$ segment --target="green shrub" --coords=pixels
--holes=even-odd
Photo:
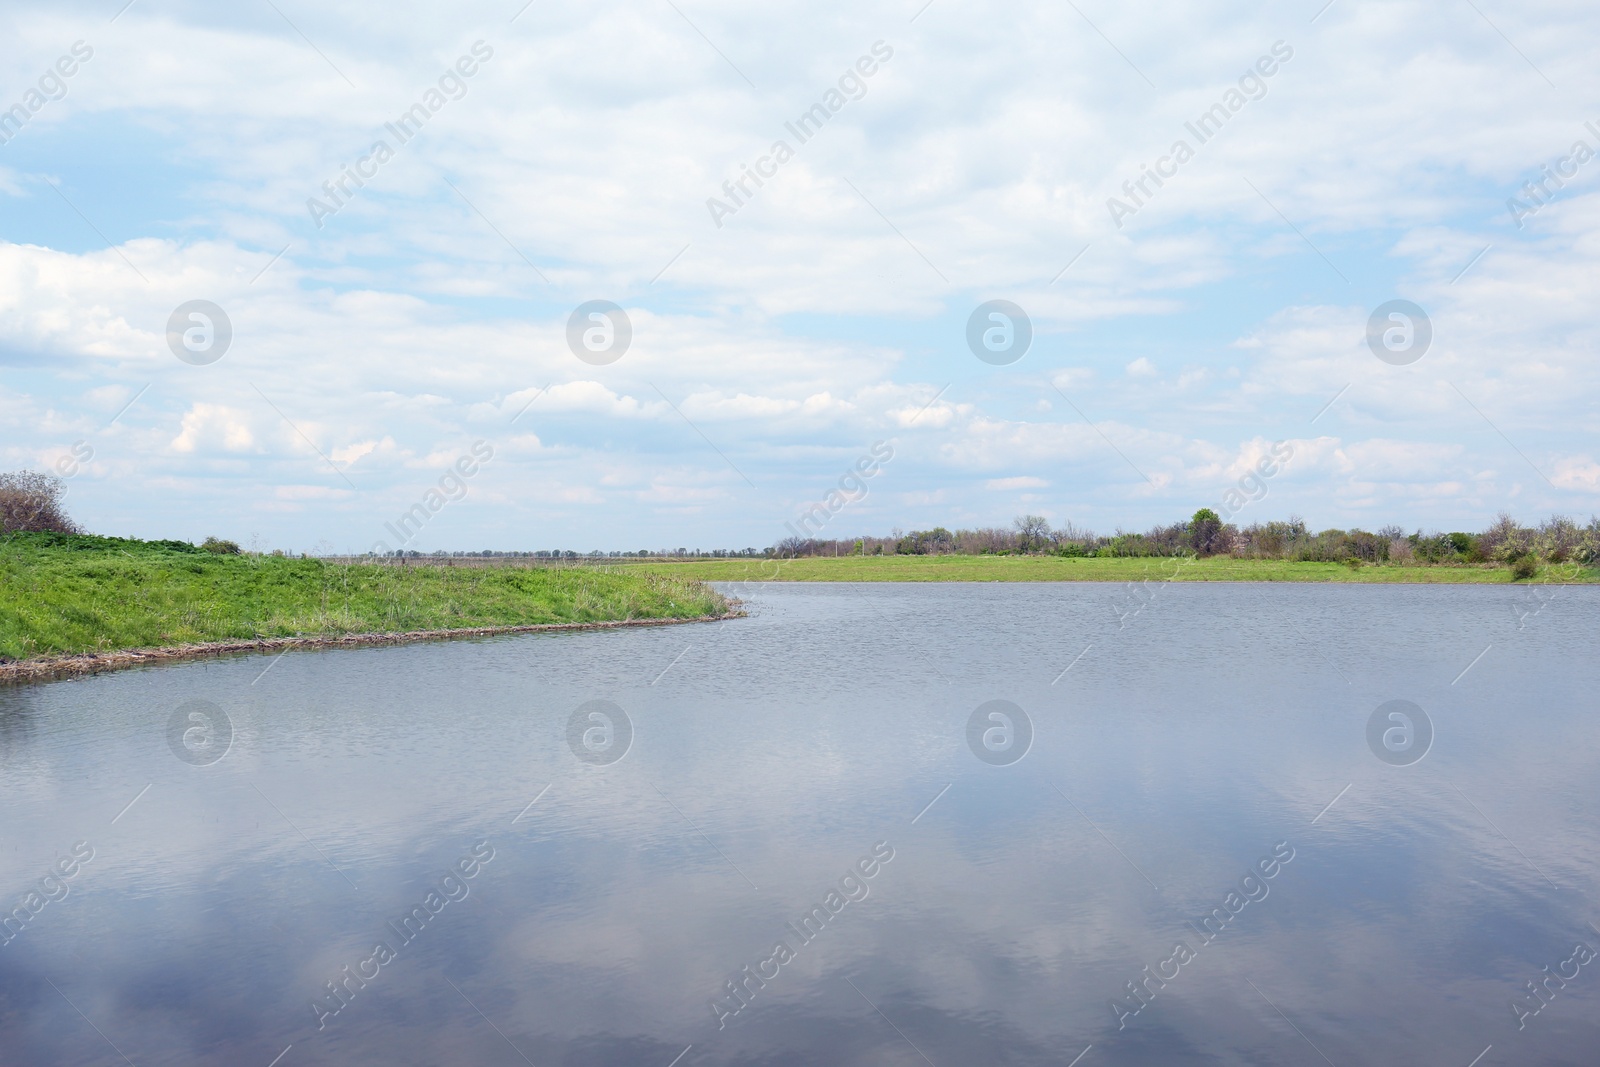
[[[232,541],[219,539],[215,537],[207,537],[200,547],[203,551],[220,555],[241,555],[240,545]]]
[[[1514,580],[1525,580],[1532,579],[1537,573],[1538,567],[1536,559],[1530,554],[1523,554],[1511,561],[1511,570]]]
[[[92,552],[113,551],[134,555],[154,553],[195,553],[200,550],[188,542],[167,540],[146,541],[85,534],[67,534],[55,532],[13,533],[4,539],[4,545],[14,549],[29,550],[61,549],[78,552]]]
[[[1195,512],[1188,525],[1189,545],[1202,556],[1209,556],[1224,549],[1223,524],[1219,515],[1210,508],[1202,507]]]

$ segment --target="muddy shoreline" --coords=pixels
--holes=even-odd
[[[568,623],[559,623],[415,631],[250,639],[153,648],[55,655],[0,662],[0,685],[63,679],[137,667],[231,655],[297,649],[354,648],[499,635],[609,629],[708,622],[744,617],[746,612],[737,610],[719,615]]]

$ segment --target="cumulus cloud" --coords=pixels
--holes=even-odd
[[[1472,11],[1446,20],[1422,0],[1332,7],[1313,24],[1264,7],[1089,11],[1104,38],[1068,8],[932,7],[917,18],[857,8],[822,19],[800,2],[703,14],[726,60],[665,7],[530,8],[508,29],[499,10],[402,4],[376,35],[354,12],[320,12],[317,54],[282,26],[202,5],[134,6],[104,29],[99,7],[74,1],[16,13],[1,51],[12,69],[40,69],[95,25],[95,59],[9,143],[0,179],[0,455],[21,464],[89,439],[98,458],[74,504],[87,524],[181,535],[155,487],[200,508],[264,508],[259,525],[284,537],[364,547],[374,517],[418,493],[417,475],[479,437],[503,449],[478,494],[496,508],[463,509],[451,529],[508,546],[548,504],[562,541],[606,546],[658,510],[680,544],[767,539],[782,509],[878,439],[896,439],[892,525],[931,525],[959,513],[991,521],[1000,482],[1131,525],[1184,515],[1280,439],[1304,444],[1267,506],[1299,508],[1318,523],[1471,525],[1503,507],[1582,511],[1595,493],[1596,327],[1590,295],[1600,281],[1600,162],[1592,162],[1519,221],[1506,203],[1591,133]],[[1118,227],[1106,207],[1277,41],[1293,53],[1245,107]],[[1535,5],[1507,31],[1556,83],[1577,94],[1595,78],[1586,48],[1600,15],[1571,5]],[[1035,335],[1024,359],[995,368],[968,352],[963,325],[978,302],[998,296],[1027,309]],[[232,347],[210,367],[179,363],[165,341],[173,308],[194,298],[217,302],[232,321]],[[1430,350],[1409,366],[1379,362],[1365,343],[1368,316],[1395,297],[1421,304],[1434,331]],[[567,315],[595,297],[624,307],[634,334],[624,358],[597,368],[568,351]],[[850,104],[801,144],[784,126],[878,40],[892,52]],[[405,145],[387,127],[480,39],[493,55]],[[718,228],[705,205],[781,138],[795,155]],[[394,160],[338,190],[342,206],[319,226],[306,207],[378,140],[393,141]],[[108,186],[94,150],[113,126],[134,179]]]
[[[235,408],[206,403],[198,403],[182,416],[181,433],[171,441],[172,450],[181,453],[193,453],[204,447],[217,448],[230,452],[248,452],[256,447],[256,437],[251,428],[249,413]]]

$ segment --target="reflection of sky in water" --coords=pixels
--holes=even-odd
[[[1508,1002],[1583,939],[1600,949],[1597,875],[1596,590],[1568,590],[1520,631],[1508,589],[1168,585],[1119,631],[1110,586],[767,586],[750,591],[752,618],[727,624],[288,655],[252,684],[270,660],[248,657],[0,691],[0,903],[12,908],[76,840],[90,840],[97,856],[0,954],[0,1061],[43,1065],[124,1063],[230,1063],[280,1063],[660,1064],[763,1063],[968,1063],[1065,1064],[1092,1043],[1082,1063],[1309,1063],[1383,1062],[1484,1063],[1593,1063],[1600,962],[1586,969],[1520,1034]],[[319,1033],[311,1003],[344,966],[356,967],[457,860],[486,838],[496,858]],[[983,765],[966,749],[967,716],[993,698],[1018,703],[1035,723],[1034,750],[1010,768]],[[1367,717],[1397,697],[1422,706],[1438,733],[1431,754],[1410,768],[1384,765],[1366,748]],[[172,710],[197,698],[225,708],[237,733],[228,757],[208,768],[180,763],[165,737]],[[633,719],[633,750],[609,767],[580,763],[566,744],[568,717],[591,699],[612,699]],[[869,889],[804,947],[785,930],[879,840],[897,850]],[[1192,929],[1279,840],[1298,854],[1213,944],[1202,947]],[[765,959],[782,936],[798,953],[720,1033],[708,1003],[741,967]],[[1199,954],[1119,1033],[1109,1002],[1182,939]]]

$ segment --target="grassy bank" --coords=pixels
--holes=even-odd
[[[21,534],[0,544],[0,660],[74,653],[157,648],[258,638],[307,637],[716,616],[728,611],[728,602],[691,575],[616,568],[484,568],[327,563],[318,560],[246,555],[213,555],[179,542],[146,542],[49,534]]]
[[[663,576],[691,577],[708,581],[1093,581],[1116,582],[1170,579],[1183,581],[1499,584],[1513,582],[1511,570],[1504,566],[1452,565],[1366,565],[1356,568],[1345,564],[1214,557],[1189,561],[1182,558],[1077,558],[1017,555],[892,555],[856,557],[806,557],[788,560],[691,559],[680,562],[653,560],[633,566]],[[1600,569],[1542,565],[1530,582],[1600,582]]]

